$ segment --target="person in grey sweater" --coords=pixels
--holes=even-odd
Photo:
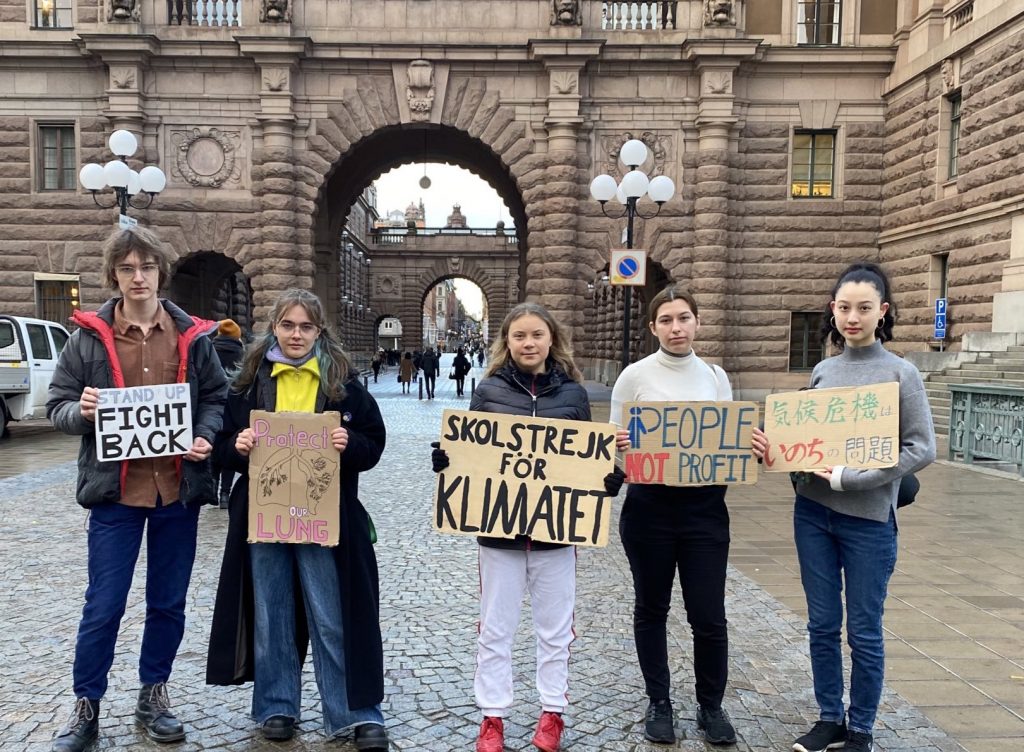
[[[884,679],[884,641],[882,619],[888,582],[896,564],[898,537],[896,513],[900,479],[923,468],[936,458],[933,422],[921,377],[915,366],[886,350],[882,343],[891,340],[895,313],[887,277],[875,264],[853,264],[838,277],[826,314],[822,337],[842,351],[818,364],[812,374],[810,388],[850,387],[890,382],[899,382],[899,456],[893,467],[864,469],[838,465],[797,476],[794,516],[794,532],[808,612],[808,625],[815,697],[819,707],[819,720],[809,732],[794,741],[794,752],[819,752],[836,747],[847,752],[872,752],[872,733]],[[844,606],[852,664],[849,709],[845,710],[841,640]],[[770,441],[763,431],[755,429],[754,452],[761,459],[770,451]]]

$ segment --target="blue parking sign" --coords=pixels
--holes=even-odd
[[[936,316],[941,315],[945,316],[947,309],[947,300],[945,297],[935,298],[935,312]],[[935,325],[938,327],[938,324]]]

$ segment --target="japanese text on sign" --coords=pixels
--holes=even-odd
[[[95,419],[97,456],[100,462],[117,461],[186,454],[193,444],[192,430],[191,397],[189,384],[174,383],[170,384],[137,387],[100,389]]]
[[[631,447],[625,454],[626,481],[632,483],[654,483],[676,486],[755,483],[757,479],[757,464],[751,449],[751,434],[757,418],[757,404],[750,402],[638,402],[624,404],[623,411],[630,435]]]
[[[534,540],[588,546],[607,545],[611,503],[603,487],[603,477],[613,469],[615,448],[614,428],[606,424],[465,411],[445,410],[442,422],[441,447],[449,453],[450,465],[436,476],[433,527],[441,533],[468,534],[505,538],[527,535]]]
[[[340,425],[340,414],[336,412],[314,413],[253,411],[250,415],[250,423],[255,435],[254,446],[250,455],[248,543],[314,543],[326,546],[337,546],[340,536],[340,469],[339,454],[329,439],[332,429]]]
[[[811,471],[838,465],[860,468],[892,467],[897,464],[899,452],[899,385],[897,381],[858,387],[819,389],[768,395],[765,407],[765,431],[771,444],[763,461],[767,472],[795,471]]]

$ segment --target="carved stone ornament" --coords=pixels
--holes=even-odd
[[[450,256],[448,259],[448,263],[449,271],[453,273],[461,273],[462,258],[458,256]]]
[[[263,74],[263,84],[267,90],[276,92],[287,91],[289,87],[289,77],[287,69],[283,68],[266,68]]]
[[[736,26],[736,20],[733,11],[733,7],[734,3],[729,0],[705,0],[704,24],[706,27],[717,26]]]
[[[943,84],[944,92],[948,93],[957,87],[958,83],[957,78],[957,72],[955,63],[953,59],[949,58],[942,61],[941,66],[941,73]]]
[[[727,95],[732,93],[732,74],[727,71],[711,71],[704,74],[704,93],[714,95]]]
[[[551,25],[579,26],[582,25],[582,12],[579,0],[552,0],[552,4]]]
[[[260,22],[265,23],[290,23],[291,21],[289,0],[261,0]]]
[[[429,121],[432,110],[435,94],[433,65],[427,60],[420,59],[409,62],[408,71],[407,98],[410,111],[410,119],[414,122]]]
[[[110,77],[113,88],[125,90],[136,88],[136,73],[134,68],[128,67],[110,67]]]
[[[670,137],[647,131],[639,135],[635,135],[630,132],[626,132],[620,135],[603,136],[601,140],[601,153],[608,154],[608,161],[604,171],[617,179],[621,178],[622,172],[619,161],[619,151],[624,143],[635,138],[641,140],[648,148],[648,156],[645,165],[639,166],[652,177],[663,174],[669,151]]]
[[[571,70],[557,70],[550,73],[550,93],[562,95],[570,95],[578,93],[578,72]]]
[[[389,298],[401,298],[401,285],[399,280],[389,275],[382,275],[376,279],[375,291],[378,296]]]
[[[240,176],[241,166],[238,159],[238,146],[241,141],[241,133],[236,131],[226,132],[216,128],[205,130],[197,128],[186,131],[174,131],[171,135],[171,142],[174,147],[172,174],[193,186],[219,188],[229,181],[237,182]]]
[[[136,0],[110,0],[110,4],[108,10],[108,21],[115,22],[140,22],[140,11]]]

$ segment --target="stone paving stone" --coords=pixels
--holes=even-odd
[[[472,750],[480,718],[472,699],[478,594],[477,547],[473,538],[436,535],[431,529],[430,512],[433,477],[429,463],[429,442],[437,437],[443,407],[468,407],[468,399],[456,399],[447,381],[438,380],[438,399],[429,402],[398,394],[398,385],[385,379],[369,388],[377,395],[390,431],[382,463],[362,478],[360,493],[378,529],[386,674],[384,712],[395,750]],[[0,480],[0,535],[6,541],[0,556],[6,586],[0,600],[0,656],[5,680],[0,685],[0,733],[3,751],[43,752],[71,709],[70,664],[86,579],[84,512],[73,502],[75,467],[69,463],[42,472]],[[646,743],[641,736],[646,702],[632,639],[632,590],[628,566],[613,526],[608,549],[579,549],[576,636],[570,667],[570,699],[563,748],[590,752],[705,751],[695,719],[689,630],[677,591],[669,631],[678,742],[673,748]],[[199,551],[187,606],[188,625],[170,687],[171,699],[188,729],[187,741],[167,748],[149,741],[133,722],[138,653],[144,619],[144,575],[134,581],[101,714],[101,736],[96,750],[282,750],[353,750],[350,741],[328,743],[324,737],[311,661],[304,672],[301,733],[289,743],[266,743],[247,716],[252,688],[207,687],[203,682],[206,646],[226,525],[226,513],[213,507],[202,511]],[[815,718],[803,621],[737,571],[730,569],[727,606],[730,623],[731,677],[725,703],[738,728],[738,752],[785,751]],[[887,690],[877,732],[879,751],[953,752],[959,746],[898,695]],[[525,604],[514,654],[516,704],[506,724],[506,749],[528,750],[539,707],[536,698],[530,608]]]

